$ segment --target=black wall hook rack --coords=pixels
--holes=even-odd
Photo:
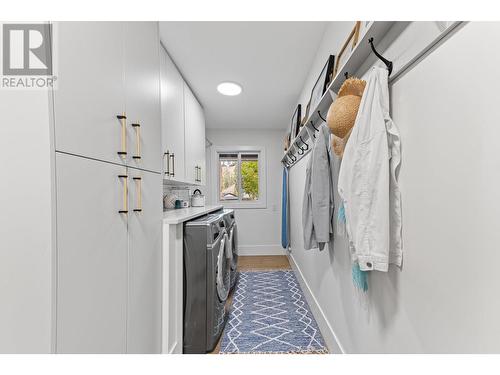
[[[383,61],[386,66],[388,70],[388,75],[390,76],[391,72],[392,74],[393,65],[392,61],[390,61],[385,58],[377,52],[373,44],[373,42],[374,38],[372,36],[368,41],[371,46],[371,48],[375,55],[382,61]]]

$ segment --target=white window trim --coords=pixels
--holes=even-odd
[[[266,152],[265,147],[261,146],[213,146],[212,151],[211,174],[214,188],[213,201],[224,206],[225,208],[252,209],[263,209],[267,208],[267,169]],[[259,197],[258,201],[248,202],[223,201],[219,199],[220,182],[219,177],[219,153],[232,153],[250,152],[259,153]]]

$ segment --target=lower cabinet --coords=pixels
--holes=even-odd
[[[161,274],[161,175],[118,165],[60,153],[56,153],[57,235],[57,333],[56,350],[60,353],[156,353],[160,352]]]
[[[159,353],[161,348],[161,285],[162,281],[161,266],[162,217],[163,213],[162,196],[162,179],[161,174],[128,168],[128,175],[130,184],[129,194],[130,200],[128,222],[128,236],[129,246],[128,251],[129,273],[128,311],[127,318],[127,353]]]

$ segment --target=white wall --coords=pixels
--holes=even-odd
[[[402,270],[392,267],[388,273],[372,272],[369,277],[369,291],[365,296],[352,286],[351,267],[345,239],[337,236],[332,249],[304,251],[302,238],[301,211],[306,158],[290,169],[290,180],[292,260],[303,278],[303,286],[330,347],[350,353],[379,352],[500,352],[500,334],[498,290],[500,283],[496,265],[500,263],[498,220],[500,216],[500,191],[496,186],[500,180],[498,141],[500,134],[496,87],[500,80],[498,69],[500,54],[491,46],[500,29],[498,24],[468,24],[395,82],[391,90],[393,118],[402,132],[403,160],[400,179],[403,199],[403,218],[404,262]],[[395,71],[440,33],[435,23],[419,23],[396,25],[398,36],[383,54],[395,61]],[[311,76],[315,77],[326,55],[337,50],[349,28],[343,30],[336,24],[332,24],[319,51],[316,64],[311,68]],[[299,100],[304,104],[312,81],[310,76]],[[477,61],[482,61],[480,75],[471,68]],[[372,64],[373,60],[363,66],[362,73]]]
[[[49,104],[47,91],[22,91],[0,90],[0,112],[2,117],[0,127],[0,151],[2,162],[0,168],[1,179],[0,202],[1,211],[0,222],[0,353],[51,353],[52,335],[52,246],[53,242],[51,200],[52,188],[52,173],[51,135],[49,131]]]
[[[279,130],[244,130],[222,129],[207,129],[206,138],[214,144],[207,149],[207,172],[211,169],[211,151],[214,146],[264,146],[266,151],[267,189],[267,208],[251,209],[244,208],[235,209],[238,231],[239,251],[240,255],[267,255],[284,254],[281,245],[281,205],[282,171],[280,160],[282,156],[282,146],[283,132]],[[208,178],[211,173],[207,173],[207,198],[213,203],[213,193],[210,189],[217,185]]]

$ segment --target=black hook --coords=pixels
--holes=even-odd
[[[292,164],[293,163],[298,159],[293,155],[291,155]]]
[[[393,63],[385,58],[377,52],[373,44],[373,37],[371,37],[368,41],[371,46],[372,50],[377,57],[384,62],[388,70],[388,75],[390,76],[391,73],[393,68]]]
[[[301,142],[306,146],[305,150],[308,150],[309,149],[309,145],[305,142],[303,140],[301,136],[299,137]]]
[[[319,110],[317,112],[320,118],[325,122],[326,122],[326,119],[323,118]]]
[[[309,148],[308,144],[303,141],[302,137],[299,137],[301,142],[307,147],[304,148],[296,143],[296,147],[298,147],[298,153],[299,155],[303,155]]]
[[[344,75],[344,76],[347,81],[348,77],[348,72],[345,72]]]
[[[315,127],[313,121],[312,123],[312,119],[310,122],[312,127],[313,127],[315,131],[319,131],[320,130]]]

